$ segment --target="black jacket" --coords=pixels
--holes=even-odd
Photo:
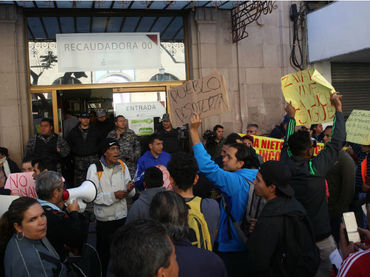
[[[279,241],[282,239],[284,222],[284,215],[289,213],[296,212],[306,214],[305,210],[299,202],[294,198],[282,198],[278,197],[269,201],[264,207],[258,219],[257,223],[253,232],[248,239],[248,262],[247,267],[250,274],[249,276],[263,276],[267,277],[272,276],[279,276],[276,263],[274,260],[274,255],[278,247]]]
[[[42,206],[45,212],[47,219],[47,238],[58,253],[62,261],[66,258],[67,251],[66,253],[65,245],[66,245],[74,249],[80,249],[85,242],[87,238],[87,229],[88,223],[86,218],[85,218],[77,212],[72,212],[68,214],[67,213],[55,210],[48,206]]]
[[[9,158],[7,158],[8,163],[9,167],[11,173],[17,173],[21,172],[17,164]]]
[[[80,124],[71,130],[67,138],[67,142],[68,142],[71,148],[71,153],[75,156],[86,156],[98,154],[99,147],[100,143],[103,138],[98,130],[94,126],[90,125],[88,132],[86,141],[84,141]]]
[[[110,118],[108,118],[102,122],[98,121],[98,120],[96,121],[94,126],[98,131],[99,132],[101,137],[104,138],[106,138],[109,132],[113,130],[115,127],[114,123],[113,122]]]
[[[310,159],[292,155],[286,142],[285,141],[280,160],[288,165],[292,173],[292,178],[290,184],[295,192],[295,197],[303,206],[306,210],[309,218],[313,226],[316,241],[320,241],[330,236],[331,231],[326,193],[326,186],[325,182],[326,176],[337,160],[338,154],[342,148],[345,140],[345,126],[343,113],[336,111],[333,127],[333,133],[331,141],[327,143],[320,153],[316,156]],[[295,125],[295,119],[290,119],[288,126],[288,131],[286,141],[294,131]]]
[[[181,146],[180,142],[178,129],[171,128],[171,130],[169,131],[167,131],[162,128],[162,129],[159,130],[157,134],[163,139],[163,151],[170,153],[175,153],[181,151]]]
[[[214,253],[210,251],[192,246],[189,240],[184,239],[177,241],[173,241],[175,248],[179,269],[179,277],[227,277],[227,271],[224,263],[221,258]]]

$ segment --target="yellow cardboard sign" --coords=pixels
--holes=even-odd
[[[335,113],[335,108],[330,101],[330,96],[335,90],[333,86],[315,69],[309,69],[301,71],[295,73],[289,74],[281,78],[281,85],[284,97],[287,102],[292,104],[292,106],[296,109],[296,113],[295,117],[297,125],[315,124],[329,122],[333,121]]]
[[[346,122],[346,130],[347,134],[346,136],[346,140],[350,142],[359,144],[364,145],[370,145],[370,111],[362,110],[353,110],[350,115]]]
[[[254,140],[253,143],[253,147],[256,151],[257,154],[261,155],[264,161],[274,160],[279,161],[280,159],[281,151],[283,146],[284,140],[280,139],[273,138],[260,136],[253,136]],[[314,151],[315,156],[320,153],[320,151],[324,148],[324,144],[322,143],[317,143],[317,145]],[[245,135],[243,134],[239,134],[243,137]]]

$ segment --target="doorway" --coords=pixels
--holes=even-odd
[[[126,109],[138,111],[136,117],[141,117],[150,115],[149,110],[151,107],[153,112],[154,105],[165,108],[160,113],[154,114],[161,117],[164,114],[159,114],[163,111],[169,112],[171,108],[167,98],[168,92],[172,87],[176,87],[182,85],[184,81],[168,81],[164,82],[121,83],[99,84],[77,84],[65,85],[43,86],[30,86],[31,107],[30,119],[32,122],[32,134],[37,133],[37,123],[43,117],[53,118],[55,133],[62,135],[63,129],[63,122],[66,111],[70,111],[77,117],[82,111],[87,112],[103,109],[111,116],[115,116],[121,114],[122,110],[115,111],[117,108],[115,104],[121,104],[121,108],[126,107],[125,113],[130,112]],[[143,103],[147,105],[151,103],[151,106],[131,106],[135,104],[139,105]],[[155,121],[154,115],[153,120]]]
[[[140,88],[102,88],[62,90],[57,90],[58,116],[58,132],[64,135],[64,129],[63,122],[67,113],[79,118],[80,113],[87,112],[91,114],[93,121],[97,111],[105,111],[112,122],[115,116],[122,115],[128,120],[129,128],[133,130],[137,135],[149,135],[153,133],[156,124],[163,114],[167,112],[167,103],[165,87],[144,87]]]

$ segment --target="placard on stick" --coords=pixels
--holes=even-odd
[[[315,69],[309,69],[286,75],[281,78],[281,85],[285,100],[289,103],[291,102],[292,106],[296,109],[296,113],[295,117],[297,125],[315,124],[329,122],[333,121],[335,113],[335,108],[330,101],[330,96],[335,90],[333,86]]]
[[[350,115],[346,122],[346,140],[350,142],[359,144],[364,145],[370,145],[370,111],[362,110],[353,110]]]
[[[201,118],[204,118],[224,113],[230,111],[229,99],[224,78],[221,74],[217,72],[199,79],[187,81],[182,85],[169,90],[169,99],[171,123],[174,127],[178,127],[190,122],[190,118],[195,111],[200,114]]]

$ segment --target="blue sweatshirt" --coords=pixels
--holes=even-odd
[[[143,183],[144,179],[144,174],[146,169],[153,166],[163,165],[163,166],[167,167],[167,164],[171,158],[170,154],[164,151],[156,158],[152,155],[150,151],[146,151],[139,159],[137,163],[137,167],[134,179],[135,183],[135,188],[141,191],[145,190],[144,189]]]
[[[254,180],[258,171],[255,169],[248,169],[244,168],[234,172],[229,172],[222,169],[213,161],[201,143],[199,143],[193,146],[194,155],[197,161],[199,169],[212,182],[220,189],[224,196],[232,215],[236,221],[241,221],[248,203],[249,185],[246,179],[250,181]],[[217,240],[219,244],[218,250],[221,252],[239,252],[246,251],[246,247],[240,240],[231,220],[228,216],[222,205],[221,204],[220,222]]]

